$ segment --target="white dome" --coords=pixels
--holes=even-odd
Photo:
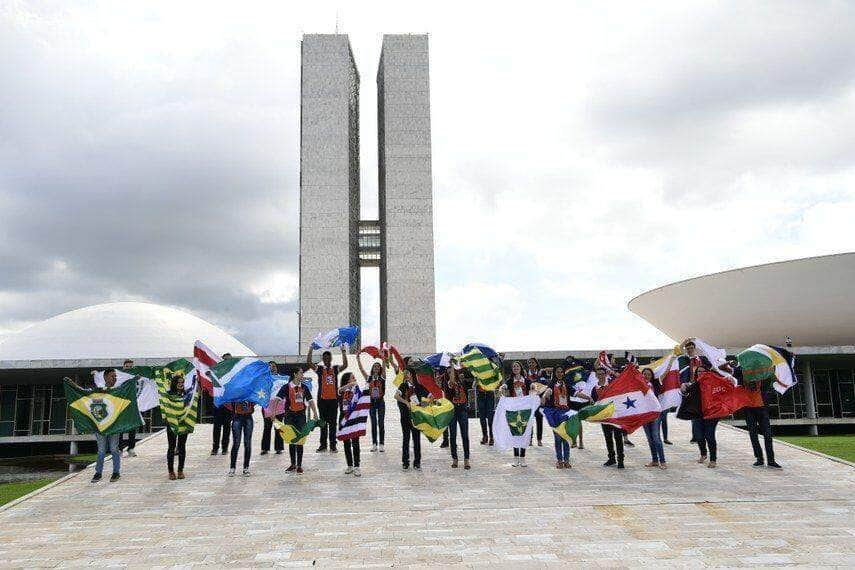
[[[230,335],[208,322],[183,311],[155,304],[138,302],[118,302],[90,306],[63,313],[31,326],[0,342],[0,361],[29,360],[72,360],[138,358],[172,358],[192,356],[194,342],[199,339],[219,354],[229,352],[237,356],[255,356],[250,349]]]

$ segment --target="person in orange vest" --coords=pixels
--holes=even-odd
[[[328,448],[331,453],[337,453],[336,440],[336,430],[338,415],[339,397],[338,393],[339,387],[338,377],[340,373],[347,369],[347,345],[341,344],[342,366],[332,365],[331,351],[327,350],[322,353],[322,363],[314,367],[318,378],[317,400],[320,417],[325,423],[321,428],[320,444],[316,452],[325,452]],[[310,344],[307,355],[307,367],[314,368],[312,357],[313,349]]]
[[[307,385],[303,384],[303,367],[298,367],[287,384],[280,388],[277,397],[283,400],[285,413],[282,419],[283,423],[292,425],[299,430],[306,426],[306,412],[308,408],[309,419],[318,419],[318,410]],[[287,473],[303,473],[302,463],[303,453],[303,446],[290,442],[289,447],[290,466],[286,469]]]
[[[570,397],[573,391],[565,375],[565,369],[561,366],[555,366],[553,370],[553,377],[548,387],[544,392],[541,399],[543,407],[549,407],[564,411],[570,410]],[[570,446],[569,442],[561,437],[556,433],[554,433],[554,442],[556,457],[556,469],[572,468],[569,461],[569,452]]]
[[[247,477],[251,475],[249,467],[251,455],[251,442],[254,422],[253,415],[255,404],[249,401],[233,402],[232,435],[232,444],[230,456],[230,469],[228,474],[231,478],[235,475],[238,451],[242,438],[244,447],[243,466],[243,476]]]
[[[465,377],[463,371],[450,366],[447,371],[442,389],[446,398],[451,401],[454,407],[453,418],[448,427],[452,461],[452,468],[458,468],[457,433],[459,427],[464,457],[464,470],[470,470],[469,414],[469,406],[468,389],[472,386],[473,379]]]
[[[384,367],[381,362],[373,362],[370,373],[366,373],[361,362],[357,357],[358,368],[366,381],[371,400],[371,406],[369,414],[371,425],[372,446],[370,452],[378,452],[378,434],[379,436],[379,451],[384,453],[385,431],[385,404],[386,376]]]

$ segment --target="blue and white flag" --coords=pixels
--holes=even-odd
[[[486,358],[496,364],[497,366],[502,367],[503,363],[497,352],[487,345],[480,343],[469,343],[463,347],[460,354],[465,354],[469,352],[474,348],[478,349]]]
[[[424,358],[423,361],[433,368],[447,368],[451,366],[453,355],[448,352],[442,352],[440,353],[433,354]]]
[[[219,407],[226,403],[246,401],[252,402],[262,407],[267,407],[272,394],[273,384],[273,378],[267,363],[257,358],[229,358],[221,361],[211,368],[213,391],[215,406]]]
[[[352,346],[355,345],[359,329],[358,325],[334,329],[326,333],[320,333],[314,338],[311,346],[313,350],[335,347],[345,344]]]

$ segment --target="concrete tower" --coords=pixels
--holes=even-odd
[[[402,353],[433,353],[436,349],[434,263],[428,37],[424,35],[384,35],[378,73],[379,217],[381,238],[380,273],[380,316],[381,338],[395,344]]]
[[[299,352],[304,353],[315,334],[349,324],[358,324],[360,320],[360,276],[357,238],[360,208],[359,161],[359,78],[347,35],[313,34],[303,36],[301,48],[300,251],[300,285]]]

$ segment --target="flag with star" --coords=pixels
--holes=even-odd
[[[599,394],[598,404],[614,403],[614,414],[603,422],[619,427],[629,434],[645,424],[657,418],[661,412],[660,402],[656,396],[653,389],[635,364],[629,364],[622,373],[605,387]]]
[[[540,397],[536,395],[518,397],[501,397],[494,412],[493,425],[493,430],[495,446],[501,451],[513,448],[524,448],[529,446],[534,414],[540,405]]]
[[[245,357],[223,359],[212,367],[209,372],[212,382],[215,406],[219,407],[226,403],[246,401],[252,402],[264,408],[268,406],[272,391],[273,379],[267,363],[257,358]]]
[[[137,380],[133,379],[113,388],[100,388],[89,390],[82,388],[66,377],[64,383],[65,396],[69,407],[69,414],[80,434],[99,433],[105,435],[113,435],[139,428],[143,423],[137,403]]]

